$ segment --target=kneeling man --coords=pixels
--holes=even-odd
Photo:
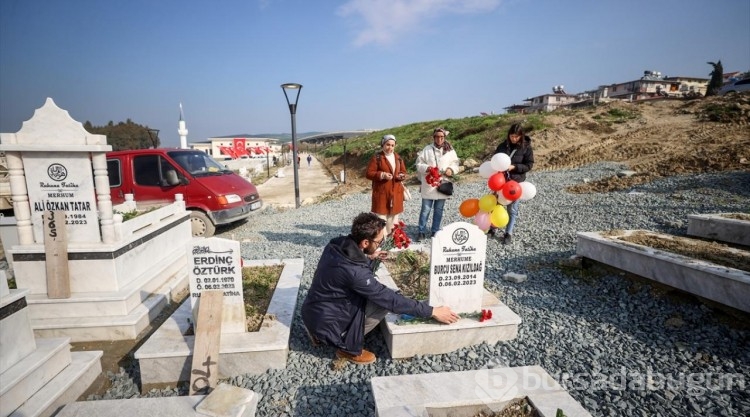
[[[432,307],[425,302],[420,302],[404,296],[385,286],[376,279],[373,270],[373,260],[386,253],[378,249],[385,237],[385,221],[372,213],[361,213],[354,219],[350,234],[332,239],[323,251],[310,288],[301,309],[302,319],[313,344],[323,343],[337,348],[336,356],[357,364],[368,364],[375,361],[375,355],[363,348],[365,335],[375,328],[388,312],[426,318],[431,317],[442,323],[448,324],[456,322],[459,318],[448,306]]]

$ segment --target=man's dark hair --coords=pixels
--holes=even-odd
[[[358,244],[363,240],[367,239],[370,240],[374,240],[386,225],[386,221],[373,213],[363,212],[356,216],[353,221],[351,229],[351,236]]]

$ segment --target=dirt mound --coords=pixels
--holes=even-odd
[[[536,163],[534,171],[573,168],[604,161],[623,163],[638,174],[628,177],[613,177],[570,187],[569,191],[582,193],[612,191],[651,181],[655,178],[677,174],[737,170],[750,170],[750,92],[721,97],[700,98],[691,100],[677,99],[656,99],[632,103],[615,101],[583,109],[556,111],[546,115],[545,123],[553,127],[531,133]],[[370,184],[363,176],[365,167],[352,167],[351,157],[346,189],[333,191],[327,198],[333,198],[337,195],[369,190]],[[326,161],[334,173],[341,169],[341,158]]]
[[[576,167],[600,161],[621,162],[639,174],[622,178],[615,177],[571,187],[572,192],[597,192],[621,189],[651,180],[656,177],[675,174],[750,169],[750,94],[716,97],[688,101],[663,99],[636,103],[612,102],[592,108],[552,116],[550,121],[556,126],[534,134],[535,170],[550,170]]]

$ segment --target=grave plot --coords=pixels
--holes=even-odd
[[[180,381],[190,381],[193,373],[211,371],[192,369],[193,354],[196,348],[196,335],[200,335],[201,329],[197,327],[193,333],[191,323],[196,323],[193,307],[203,290],[222,290],[224,294],[218,360],[214,360],[219,379],[248,373],[258,374],[272,368],[285,368],[289,347],[289,336],[304,264],[303,259],[295,259],[252,261],[239,261],[239,242],[218,238],[204,239],[195,239],[188,249],[189,258],[191,295],[175,312],[134,354],[139,363],[143,391],[166,385],[174,385]],[[268,307],[263,323],[258,331],[246,332],[244,302],[242,298],[241,264],[246,267],[283,265],[283,269]]]
[[[688,235],[750,247],[750,214],[742,213],[717,213],[715,214],[703,214],[689,215]]]
[[[746,312],[750,312],[750,252],[728,247],[724,245],[713,244],[706,251],[707,242],[693,239],[677,237],[643,230],[628,230],[607,232],[578,232],[577,254],[690,293]]]
[[[51,416],[62,406],[73,401],[85,392],[101,372],[101,361],[102,351],[71,352],[70,338],[35,338],[29,321],[29,310],[26,300],[29,289],[9,290],[4,272],[0,270],[0,416]]]
[[[189,214],[181,201],[126,222],[114,214],[110,195],[106,154],[111,148],[103,135],[92,135],[49,98],[17,133],[0,133],[0,150],[6,153],[16,224],[17,243],[4,249],[12,261],[18,289],[28,289],[29,318],[35,334],[40,337],[69,337],[73,342],[134,339],[160,311],[187,288],[187,279],[183,247],[190,239]]]
[[[556,417],[559,409],[566,417],[590,417],[591,415],[574,399],[542,368],[537,366],[484,369],[469,371],[378,377],[370,379],[378,417],[428,416],[433,417],[470,417],[488,415],[505,410],[507,412],[500,415],[518,415],[508,412],[504,408],[525,399],[537,414],[530,414],[545,417]]]
[[[432,239],[430,250],[429,304],[433,306],[447,305],[463,317],[456,323],[447,326],[433,321],[415,320],[394,314],[388,314],[381,327],[392,358],[405,358],[420,354],[436,354],[447,353],[464,347],[486,342],[492,344],[517,337],[521,318],[492,294],[484,288],[484,274],[486,250],[486,235],[473,224],[458,222],[447,226]],[[390,288],[399,289],[385,266],[381,264],[376,273],[379,281]]]

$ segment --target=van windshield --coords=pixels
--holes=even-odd
[[[213,175],[224,175],[232,172],[216,161],[204,152],[200,151],[172,151],[167,154],[186,171],[195,177]]]

